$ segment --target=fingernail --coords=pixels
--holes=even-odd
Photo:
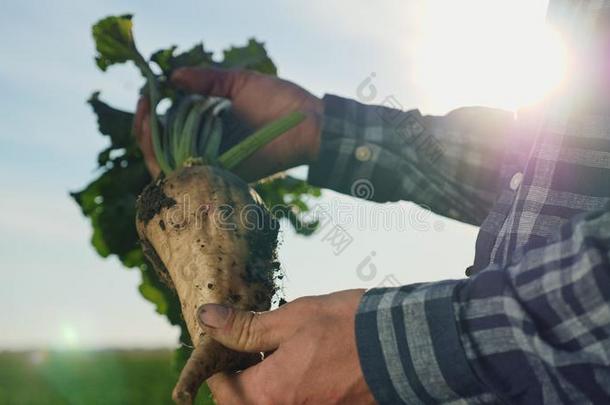
[[[220,328],[224,327],[231,313],[231,308],[222,305],[216,304],[205,304],[199,308],[198,313],[198,317],[201,323],[205,326],[211,328]]]

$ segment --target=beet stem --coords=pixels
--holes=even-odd
[[[305,114],[301,112],[292,112],[286,116],[274,121],[260,129],[221,155],[218,159],[218,164],[223,168],[229,170],[233,169],[240,163],[259,149],[287,131],[301,123],[305,118]]]

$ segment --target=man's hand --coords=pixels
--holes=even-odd
[[[355,314],[364,290],[350,290],[323,296],[300,298],[273,311],[262,313],[245,312],[214,304],[203,305],[198,312],[203,329],[224,346],[243,352],[273,352],[260,363],[236,374],[220,373],[213,376],[208,380],[208,384],[218,404],[261,404],[265,405],[316,404],[371,404],[375,403],[362,374],[355,341]]]
[[[243,70],[228,70],[196,68],[182,68],[175,71],[171,78],[172,85],[189,92],[227,98],[232,101],[235,113],[255,130],[294,111],[300,111],[306,114],[306,120],[270,143],[239,165],[236,172],[247,180],[252,181],[289,168],[315,161],[318,153],[321,119],[323,107],[321,100],[302,88],[290,82],[274,77]],[[141,99],[138,103],[134,125],[134,131],[149,170],[154,177],[160,172],[153,150],[149,124],[150,116],[150,106],[146,99]]]

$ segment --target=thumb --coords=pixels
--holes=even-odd
[[[221,97],[232,99],[242,87],[249,73],[245,71],[220,69],[216,68],[180,68],[175,70],[171,77],[171,82],[177,87],[186,91],[205,95]]]
[[[281,328],[281,314],[279,310],[260,313],[248,311],[242,311],[229,307],[217,304],[207,304],[200,307],[198,311],[198,319],[205,332],[224,346],[237,351],[246,352],[261,352],[274,350],[278,348],[283,337],[280,331],[286,328]]]

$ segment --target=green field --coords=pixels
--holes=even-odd
[[[0,352],[0,405],[8,405],[101,404],[119,404],[123,405],[140,404],[150,405],[163,404],[171,404],[170,393],[177,376],[173,366],[173,352],[169,350],[137,350],[133,351],[52,352]],[[198,404],[210,403],[208,394],[200,394]]]

